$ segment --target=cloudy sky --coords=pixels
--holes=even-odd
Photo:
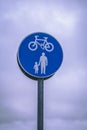
[[[18,48],[22,40],[28,35],[34,32],[45,32],[54,36],[60,43],[63,49],[64,57],[62,65],[53,77],[49,79],[44,82],[44,129],[47,130],[87,130],[87,78],[86,80],[87,74],[87,68],[86,70],[87,62],[87,35],[87,0],[27,0],[0,0],[0,130],[36,130],[37,122],[37,82],[30,79],[23,74],[19,68],[17,61],[16,55],[17,55]]]

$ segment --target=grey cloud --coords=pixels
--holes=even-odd
[[[25,130],[25,129],[28,130],[29,129],[34,130],[36,126],[36,122],[31,120],[32,121],[25,121],[27,122],[20,121],[16,121],[10,124],[11,123],[1,124],[0,125],[0,129],[3,130],[10,130],[8,129],[15,130],[20,130],[18,129]]]
[[[86,122],[76,121],[73,122],[71,121],[68,122],[63,120],[59,120],[55,119],[56,120],[46,120],[45,124],[46,122],[47,124],[45,127],[47,130],[48,128],[58,130],[56,129],[64,130],[68,130],[72,129],[71,130],[75,129],[78,130],[76,129],[81,130],[83,127],[84,129],[85,130],[86,130],[87,126],[87,123]],[[57,124],[59,125],[56,125]]]
[[[0,33],[1,36],[0,41],[0,96],[0,123],[1,121],[0,128],[2,130],[9,130],[7,129],[15,130],[19,129],[23,130],[31,128],[29,129],[33,130],[37,128],[35,123],[36,121],[37,105],[37,82],[27,78],[23,75],[19,68],[17,64],[16,54],[17,54],[18,47],[23,38],[29,34],[35,31],[41,31],[48,32],[57,38],[61,44],[63,48],[64,54],[64,58],[63,63],[61,67],[57,73],[50,79],[45,82],[45,88],[44,86],[45,92],[44,100],[45,114],[45,128],[51,130],[55,129],[56,130],[74,129],[85,130],[87,129],[87,111],[86,113],[87,108],[86,97],[87,99],[86,92],[87,92],[86,85],[86,79],[87,75],[86,66],[87,63],[86,58],[86,46],[87,48],[86,41],[87,41],[86,36],[86,11],[87,13],[86,6],[87,2],[82,0],[78,1],[79,0],[71,1],[66,0],[58,1],[38,1],[39,2],[34,1],[30,2],[31,1],[12,1],[8,0],[5,2],[4,0],[0,2],[0,12],[1,16],[0,25],[1,30]]]

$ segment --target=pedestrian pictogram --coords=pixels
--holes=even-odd
[[[35,62],[34,69],[35,69],[35,73],[37,73],[38,75],[39,67],[40,65],[41,73],[42,74],[46,74],[46,66],[48,65],[48,61],[47,57],[46,57],[44,52],[43,51],[42,56],[40,56],[39,63],[37,62]]]

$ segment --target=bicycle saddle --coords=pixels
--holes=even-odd
[[[37,35],[35,35],[35,38],[40,37]]]
[[[44,39],[48,39],[48,37],[44,37]]]

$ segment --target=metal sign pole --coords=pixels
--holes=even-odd
[[[38,111],[37,115],[38,113],[37,118],[37,130],[43,130],[43,106],[44,92],[44,79],[38,79]]]

